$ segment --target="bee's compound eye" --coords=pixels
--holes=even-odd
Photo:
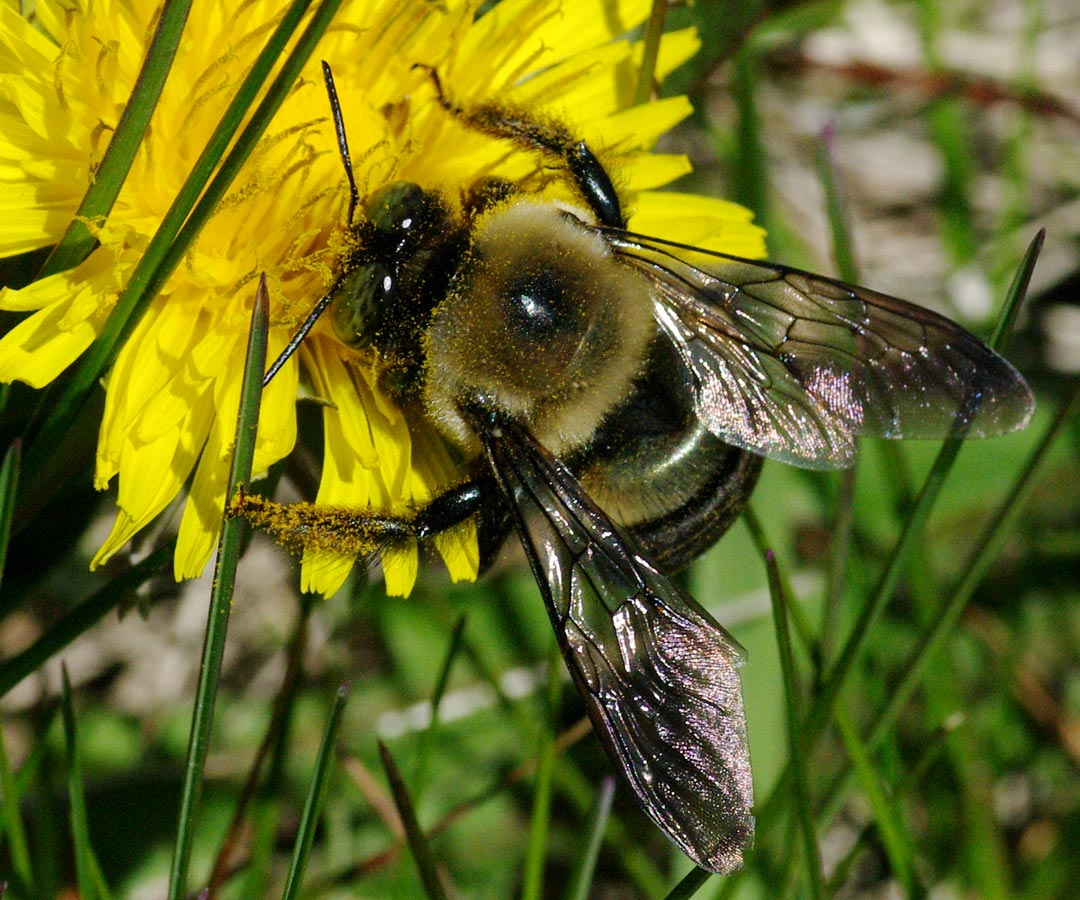
[[[380,263],[366,263],[346,273],[335,288],[330,311],[330,317],[336,336],[349,347],[358,348],[367,346],[372,342],[388,304],[393,287],[393,278],[390,268]]]
[[[389,233],[407,231],[426,219],[431,203],[430,195],[414,182],[398,181],[381,188],[369,196],[365,203],[365,212],[367,219],[377,230]]]

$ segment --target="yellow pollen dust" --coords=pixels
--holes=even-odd
[[[259,495],[240,492],[230,501],[228,511],[229,517],[241,517],[254,527],[269,534],[279,543],[295,553],[306,551],[331,554],[342,557],[366,558],[392,547],[401,547],[413,540],[410,527],[404,518],[385,516],[374,517],[359,510],[305,502],[287,504],[277,503]]]

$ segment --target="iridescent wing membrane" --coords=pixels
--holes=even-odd
[[[561,646],[562,652],[594,727],[621,776],[652,820],[701,867],[726,874],[742,866],[742,852],[753,840],[752,785],[738,668],[744,655],[737,642],[695,602],[641,556],[630,538],[622,534],[586,495],[571,473],[527,432],[512,423],[500,423],[485,432],[485,454],[501,490],[514,511],[519,532]]]
[[[660,329],[673,341],[689,373],[696,413],[708,430],[726,442],[764,456],[809,468],[845,467],[853,463],[856,436],[942,438],[954,433],[978,437],[1002,433],[1025,426],[1034,407],[1031,392],[1013,366],[959,326],[930,311],[886,295],[789,268],[735,258],[621,231],[599,228],[620,258],[641,272],[654,287],[654,313]]]

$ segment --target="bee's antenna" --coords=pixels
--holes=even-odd
[[[284,349],[278,356],[263,378],[263,387],[265,388],[285,363],[297,350],[305,338],[332,300],[337,283],[335,283],[334,287],[317,302]]]
[[[352,224],[354,214],[359,201],[359,194],[354,176],[343,116],[330,65],[325,61],[321,62],[324,80],[330,104],[340,154],[350,188],[350,200],[348,222]]]
[[[327,61],[322,61],[324,80],[329,100],[340,155],[349,185],[350,197],[347,224],[352,225],[356,209],[359,203],[359,193],[355,180],[342,112],[331,69]],[[334,287],[317,302],[284,349],[278,356],[263,378],[263,387],[267,386],[288,359],[296,352],[300,345],[332,300]]]

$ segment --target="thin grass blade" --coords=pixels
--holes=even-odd
[[[971,560],[965,567],[947,605],[931,626],[917,641],[917,649],[906,664],[895,688],[890,691],[889,700],[869,730],[866,745],[870,753],[875,752],[895,727],[901,713],[914,694],[934,657],[945,645],[970,597],[992,560],[998,555],[1001,544],[1020,510],[1025,508],[1037,484],[1034,477],[1051,448],[1060,436],[1062,431],[1080,412],[1080,392],[1076,392],[1069,403],[1062,407],[1023,468],[1016,482],[987,525]],[[848,770],[837,778],[827,792],[824,806],[826,818],[832,818],[849,790],[852,773]]]
[[[828,126],[822,133],[816,147],[815,158],[819,180],[824,190],[826,214],[830,227],[835,265],[840,279],[851,284],[858,284],[860,280],[850,237],[850,230],[846,211],[831,152],[831,145],[834,132],[832,126]]]
[[[732,96],[737,108],[736,145],[736,177],[733,184],[733,199],[751,210],[771,234],[774,230],[769,215],[768,193],[770,180],[766,165],[767,153],[762,140],[762,130],[755,93],[759,80],[760,52],[752,42],[746,42],[735,55],[732,88]]]
[[[942,487],[963,443],[962,435],[945,441],[913,503],[900,535],[875,586],[859,614],[848,638],[822,683],[821,690],[811,707],[802,730],[807,749],[811,750],[822,735],[830,720],[833,706],[863,647],[896,587],[905,564],[925,526]],[[1041,242],[1041,231],[1032,243],[1019,268],[993,333],[992,345],[997,349],[1005,338],[1024,298]],[[783,800],[790,788],[791,768],[790,763],[781,774],[773,791],[757,811],[759,834],[765,832],[778,818]],[[897,704],[898,690],[890,697],[890,708]],[[872,735],[867,744],[873,748],[876,742]],[[935,625],[935,629],[944,624],[944,615]],[[925,644],[920,650],[920,656],[926,649]]]
[[[7,856],[10,861],[12,873],[23,893],[33,896],[34,874],[29,851],[27,838],[20,811],[20,804],[22,793],[11,769],[3,731],[0,727],[0,820],[0,846],[3,846],[3,838],[7,838]]]
[[[802,713],[797,684],[797,675],[788,624],[788,609],[791,605],[784,591],[775,555],[769,547],[759,547],[765,562],[774,617],[788,719],[789,754],[794,766],[795,805],[802,833],[810,896],[816,900],[824,897],[824,881],[813,813],[810,804],[807,750],[799,730]]]
[[[522,900],[541,900],[543,893],[543,876],[550,829],[551,807],[556,756],[556,744],[554,732],[554,716],[559,704],[563,682],[559,676],[561,655],[558,645],[554,643],[548,661],[549,674],[544,723],[539,736],[538,758],[539,762],[533,796],[533,803],[523,877]]]
[[[713,874],[701,868],[695,867],[683,877],[665,897],[665,900],[688,900],[695,895],[702,886],[713,877]],[[730,879],[726,884],[734,884],[737,879]]]
[[[177,266],[224,195],[295,82],[343,0],[325,0],[282,65],[280,71],[208,186],[210,175],[246,115],[273,65],[278,61],[312,0],[294,0],[229,107],[209,145],[203,152],[129,280],[103,330],[82,359],[78,369],[55,402],[49,404],[50,414],[33,439],[30,471],[37,472],[54,441],[59,440],[88,393],[109,366],[154,297]]]
[[[67,229],[46,260],[39,275],[43,277],[72,268],[86,258],[97,242],[85,223],[108,216],[126,178],[159,99],[178,47],[191,8],[191,0],[172,0],[162,5],[159,20],[134,87],[100,163],[95,169],[91,183]]]
[[[1003,543],[1021,509],[1025,507],[1036,485],[1034,476],[1062,430],[1080,411],[1079,391],[1059,411],[1028,459],[1006,497],[989,520],[946,605],[919,642],[885,708],[870,733],[867,743],[873,749],[892,728],[920,681],[928,663],[950,634],[974,591],[999,553]],[[1001,318],[993,334],[992,345],[998,348],[1005,339],[1024,299],[1046,233],[1041,229],[1030,244],[1012,283]]]
[[[310,787],[298,830],[292,858],[283,893],[283,900],[295,900],[299,893],[329,783],[329,773],[334,754],[343,711],[347,699],[349,686],[345,684],[339,688],[326,725],[318,753]]]
[[[431,697],[431,717],[429,723],[420,736],[413,777],[417,795],[421,792],[425,783],[427,766],[433,740],[438,732],[441,703],[447,688],[453,665],[463,648],[462,640],[466,621],[466,616],[460,616],[452,628],[449,646],[442,662]]]
[[[9,447],[0,466],[0,588],[6,565],[6,559],[10,536],[21,463],[21,453],[22,441],[17,439]]]
[[[986,526],[945,607],[928,631],[920,638],[917,649],[905,667],[895,690],[891,692],[888,704],[871,730],[868,745],[873,749],[895,725],[900,713],[917,688],[934,656],[945,644],[975,590],[1000,552],[1002,545],[1018,515],[1026,506],[1037,485],[1035,476],[1047,454],[1067,425],[1080,415],[1080,392],[1076,392],[1068,403],[1062,406],[1025,465],[1019,477]]]
[[[989,345],[994,348],[1000,350],[1006,342],[1014,327],[1020,309],[1026,297],[1035,266],[1045,241],[1046,233],[1045,229],[1039,229],[1030,243],[1010,285],[1003,310],[989,339]]]
[[[413,803],[396,764],[387,747],[379,740],[378,746],[396,806],[406,833],[406,839],[429,900],[448,900],[448,895],[442,883],[434,856],[427,839],[418,821]]]
[[[72,838],[75,851],[76,878],[79,889],[79,896],[85,900],[110,900],[111,896],[106,885],[91,845],[85,798],[84,782],[77,728],[68,673],[65,664],[62,671],[61,706],[64,730]]]
[[[853,770],[861,786],[893,873],[902,888],[903,896],[914,899],[926,896],[926,890],[917,877],[913,846],[901,817],[897,797],[888,795],[872,763],[867,747],[861,739],[847,710],[837,707],[835,721]]]
[[[894,792],[894,797],[898,801],[915,793],[933,762],[938,758],[944,748],[946,739],[962,722],[962,716],[953,716],[930,736],[924,743],[919,757],[914,764],[905,774]],[[856,838],[851,848],[835,866],[830,877],[828,887],[830,895],[836,895],[841,891],[860,856],[873,846],[877,846],[873,839],[879,828],[877,819],[867,823]]]
[[[226,518],[219,541],[208,620],[191,727],[176,842],[170,875],[168,900],[182,900],[185,892],[202,784],[202,778],[213,721],[213,711],[232,602],[232,595],[243,533],[243,520],[236,518]],[[269,301],[263,277],[256,293],[242,385],[236,432],[235,448],[229,479],[230,497],[250,480],[262,387],[262,376],[266,363],[266,350],[269,325]]]
[[[251,859],[244,877],[247,888],[239,893],[244,896],[264,896],[269,877],[279,804],[277,799],[283,779],[292,723],[299,691],[300,675],[314,598],[312,594],[301,594],[297,620],[286,653],[286,669],[266,731],[249,769],[248,775],[234,806],[230,825],[221,841],[208,882],[210,897],[215,896],[230,874],[230,865],[234,852],[246,833],[250,815],[252,839],[251,844]]]
[[[602,780],[594,809],[589,817],[585,840],[570,876],[565,896],[567,900],[588,900],[591,894],[596,865],[605,830],[610,816],[615,790],[615,781],[610,775]]]
[[[633,105],[641,105],[647,103],[653,95],[655,84],[655,73],[668,5],[667,0],[653,0],[649,16],[646,21],[642,47],[642,61],[634,96]]]

